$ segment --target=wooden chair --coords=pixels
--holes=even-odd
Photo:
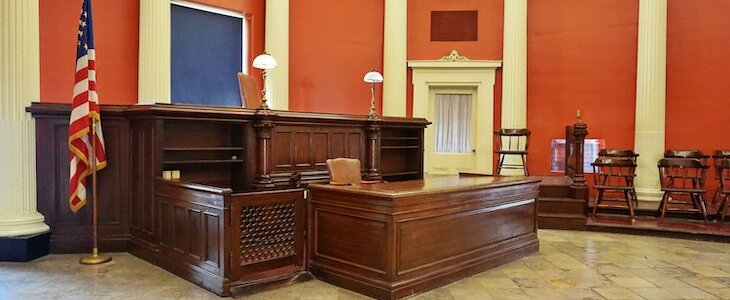
[[[723,159],[730,159],[730,150],[718,150],[712,155],[715,173],[715,179],[719,181],[714,195],[711,202],[714,205],[718,201],[720,197],[721,185],[722,184],[720,176],[721,171],[718,168],[718,162]]]
[[[256,84],[255,80],[250,76],[246,74],[242,73],[238,73],[239,86],[241,98],[242,105],[246,108],[258,108],[260,102],[259,93]]]
[[[621,194],[626,202],[632,223],[635,221],[634,206],[636,194],[634,184],[634,179],[636,176],[636,162],[629,158],[621,158],[599,157],[592,163],[594,174],[593,173],[594,188],[598,190],[597,195],[596,202],[593,208],[592,215],[594,218],[598,208],[608,193],[617,193]]]
[[[333,159],[327,159],[326,162],[330,175],[330,184],[337,185],[356,185],[373,183],[377,183],[381,181],[368,181],[362,180],[361,169],[361,163],[359,159],[343,158],[337,158]]]
[[[638,163],[638,159],[639,155],[630,149],[601,149],[598,154],[599,158],[603,157],[608,158],[623,158],[632,160],[634,163]],[[632,198],[634,202],[635,206],[638,206],[638,198],[634,190],[631,190]]]
[[[704,187],[708,166],[704,165],[699,159],[693,158],[667,158],[659,160],[658,165],[661,185],[661,189],[664,193],[659,208],[661,213],[660,222],[662,224],[670,203],[681,203],[687,205],[692,205],[695,209],[685,209],[682,211],[696,211],[700,213],[707,224],[707,211],[705,201],[705,197],[706,191]]]
[[[598,157],[615,158],[625,158],[630,159],[634,162],[636,163],[638,159],[639,155],[632,150],[630,149],[603,149],[598,152]]]
[[[528,129],[501,129],[501,130],[494,132],[496,141],[495,143],[496,147],[495,152],[499,155],[497,170],[497,174],[500,174],[502,169],[522,169],[525,176],[529,176],[527,162],[527,158],[529,141],[529,137],[531,133]],[[506,164],[504,161],[506,156],[511,155],[520,156],[522,163],[520,164]]]
[[[718,173],[720,182],[719,181],[718,194],[723,200],[720,206],[721,210],[717,212],[720,217],[720,223],[724,222],[725,217],[727,213],[730,202],[728,199],[730,198],[730,159],[726,158],[716,161],[716,169]]]
[[[727,198],[730,198],[730,158],[723,158],[715,161],[715,170],[717,170],[717,173],[720,178],[720,185],[717,190],[718,197],[722,198],[722,203],[720,203],[720,210],[717,211],[718,215],[720,215],[720,223],[725,222],[725,217],[727,214],[727,208],[730,203]]]
[[[669,149],[664,152],[664,158],[689,158],[698,159],[703,165],[707,165],[707,163],[709,156],[704,154],[698,150],[677,150]]]

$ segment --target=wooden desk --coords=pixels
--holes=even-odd
[[[305,271],[305,201],[303,188],[310,182],[329,182],[326,159],[339,157],[357,158],[363,162],[363,176],[368,179],[405,180],[422,178],[423,155],[423,130],[429,123],[424,119],[385,117],[374,120],[365,115],[351,115],[246,109],[242,108],[171,104],[101,106],[108,166],[98,176],[99,248],[103,251],[127,251],[221,295],[229,295],[232,287],[275,281],[294,276]],[[32,113],[36,123],[37,164],[38,208],[51,228],[51,252],[88,252],[91,247],[91,209],[85,209],[75,214],[68,209],[68,136],[69,104],[34,103],[26,110]],[[180,181],[161,180],[163,171],[180,171]]]
[[[380,299],[398,299],[428,290],[516,259],[538,250],[536,200],[538,193],[539,180],[522,177],[458,177],[454,176],[356,186],[339,186],[320,184],[309,184],[308,225],[308,265],[310,272],[320,279],[357,292]]]

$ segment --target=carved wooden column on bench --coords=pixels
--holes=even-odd
[[[566,130],[566,154],[568,159],[566,161],[566,175],[572,180],[571,189],[572,190],[574,199],[587,199],[588,195],[588,188],[585,180],[583,167],[584,163],[584,148],[585,138],[588,133],[587,128],[587,124],[580,119],[580,115],[578,112],[578,121],[571,127],[570,125]]]
[[[378,146],[377,144],[381,130],[380,121],[379,119],[372,119],[366,128],[368,145],[367,146],[367,167],[365,176],[365,180],[372,181],[377,181],[382,180],[382,177],[378,170],[379,160]]]
[[[275,126],[273,121],[274,113],[269,109],[257,109],[256,116],[256,120],[253,126],[256,132],[257,138],[257,162],[256,175],[254,181],[254,187],[257,189],[261,189],[274,188],[275,186],[270,176],[271,170],[270,171],[271,133],[274,126]]]

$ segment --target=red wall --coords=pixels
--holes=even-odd
[[[503,0],[467,0],[459,1],[437,0],[408,0],[407,60],[429,60],[436,59],[449,54],[451,50],[456,49],[460,55],[477,60],[502,60],[503,12]],[[463,10],[478,10],[478,34],[477,41],[430,41],[430,21],[431,11],[460,11]],[[501,111],[501,69],[497,69],[497,80],[495,84],[494,110],[495,128],[498,128]],[[407,116],[412,116],[413,95],[411,79],[412,72],[409,68],[407,78]]]
[[[295,111],[304,111],[364,114],[369,112],[370,88],[363,80],[363,76],[374,67],[382,73],[383,59],[383,1],[300,0],[290,2],[290,40],[289,109]],[[382,86],[377,85],[376,107],[381,113]]]
[[[638,1],[632,0],[529,0],[528,5],[528,82],[528,126],[532,131],[529,162],[532,175],[550,174],[550,143],[552,138],[563,138],[565,126],[574,123],[576,110],[581,109],[584,121],[588,124],[589,138],[605,139],[608,148],[633,148],[634,126],[638,6]]]
[[[122,104],[135,103],[137,99],[137,84],[139,1],[133,0],[118,1],[114,0],[96,0],[92,5],[94,24],[97,67],[98,90],[101,104]],[[40,2],[40,68],[41,100],[45,102],[71,102],[74,83],[75,65],[76,34],[78,27],[81,0],[45,0]]]
[[[420,60],[437,59],[448,54],[452,49],[456,49],[460,54],[471,59],[502,59],[503,6],[503,0],[464,0],[460,1],[438,0],[407,0],[408,26],[408,43],[407,56],[409,60]],[[430,21],[431,11],[460,11],[463,10],[478,10],[478,41],[430,41]]]
[[[669,0],[668,5],[667,71],[666,136],[666,147],[670,149],[698,149],[708,154],[720,149],[730,149],[730,133],[728,129],[730,112],[730,85],[727,80],[730,76],[730,60],[727,53],[730,48],[730,2],[723,0],[685,1]],[[716,181],[712,180],[708,183],[711,187],[713,193]]]
[[[137,102],[139,27],[139,0],[94,0],[92,7],[93,11],[97,62],[98,89],[101,104],[128,104]],[[41,100],[45,102],[71,102],[74,82],[75,62],[75,46],[81,0],[40,0],[40,60]],[[264,43],[264,0],[195,0],[198,2],[252,14],[252,56],[262,52]]]

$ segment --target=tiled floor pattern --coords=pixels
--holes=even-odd
[[[605,233],[541,230],[539,234],[541,248],[539,253],[459,281],[410,299],[626,299],[730,299],[730,244]],[[126,253],[115,253],[113,263],[100,266],[82,266],[77,263],[79,255],[50,255],[29,263],[0,263],[0,299],[222,299],[201,288]],[[368,299],[363,296],[316,280],[312,280],[253,294],[239,294],[234,298],[247,299]]]

